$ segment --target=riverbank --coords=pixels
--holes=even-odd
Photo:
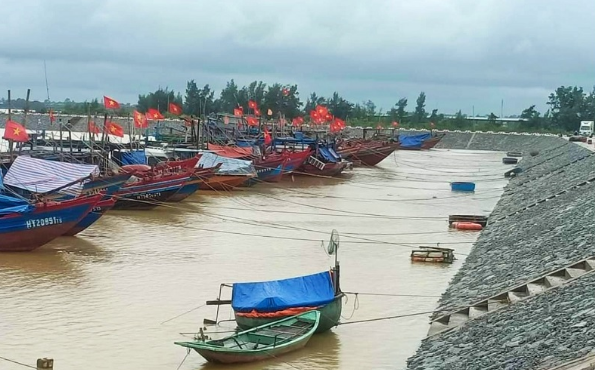
[[[554,137],[493,135],[492,138],[476,134],[474,138],[447,135],[439,145],[477,149],[502,150],[540,151],[536,156],[525,155],[518,166],[524,171],[511,179],[498,203],[491,214],[488,226],[481,234],[464,264],[453,279],[439,301],[439,307],[433,315],[434,319],[496,296],[508,290],[595,255],[593,220],[595,216],[595,156],[592,151],[563,139]],[[457,328],[440,332],[423,340],[416,354],[408,360],[408,369],[547,369],[584,356],[595,348],[595,315],[593,290],[595,286],[595,274],[588,272],[563,285],[528,297],[499,310],[491,311],[465,322]]]

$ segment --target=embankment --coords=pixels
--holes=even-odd
[[[538,150],[539,154],[535,156],[524,155],[519,165],[523,172],[511,179],[489,219],[489,224],[479,237],[471,252],[439,301],[439,306],[434,317],[471,305],[581,260],[595,255],[595,153],[558,137],[544,136],[478,134],[447,134],[440,144],[440,148],[521,151]],[[587,273],[567,283],[467,321],[462,326],[436,334],[423,340],[416,354],[408,360],[408,370],[449,369],[546,369],[586,355],[595,348],[595,273]]]

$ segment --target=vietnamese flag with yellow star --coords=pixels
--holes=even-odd
[[[137,128],[147,128],[148,126],[147,118],[144,114],[139,112],[136,110],[134,110],[133,114],[134,126]]]
[[[106,109],[120,109],[120,104],[115,100],[109,97],[105,96],[104,97],[104,105]]]
[[[164,119],[164,117],[160,112],[159,110],[153,108],[149,108],[147,112],[147,118],[150,120],[155,120]]]
[[[173,103],[170,102],[169,105],[169,111],[170,113],[178,116],[182,114],[182,108],[180,105]]]
[[[25,129],[25,127],[11,120],[7,120],[4,133],[3,138],[7,140],[11,140],[15,142],[26,142],[30,139]]]
[[[124,135],[124,131],[123,127],[114,122],[108,122],[106,126],[107,133],[111,135],[119,137],[123,137]]]

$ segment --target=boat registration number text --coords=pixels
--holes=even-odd
[[[44,218],[34,219],[26,221],[26,225],[27,229],[35,228],[40,227],[54,225],[63,223],[63,221],[61,217],[48,217]]]
[[[153,193],[149,193],[139,194],[136,196],[136,199],[149,199],[156,198],[160,196],[161,196],[161,192],[157,192]]]

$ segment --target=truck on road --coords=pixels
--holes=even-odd
[[[581,121],[580,125],[579,134],[585,136],[589,136],[593,135],[594,127],[594,121]]]

